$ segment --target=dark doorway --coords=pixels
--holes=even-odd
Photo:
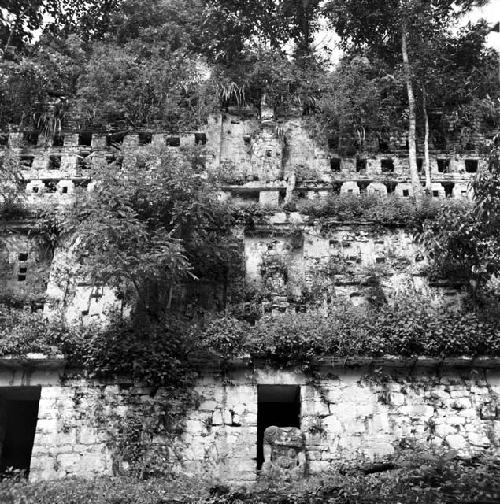
[[[257,469],[260,469],[264,461],[263,446],[264,432],[266,428],[270,426],[285,427],[295,427],[300,428],[300,387],[293,385],[258,385],[257,432]]]
[[[0,392],[0,473],[4,473],[10,469],[29,471],[32,450],[38,416],[40,393],[41,387],[1,387]]]

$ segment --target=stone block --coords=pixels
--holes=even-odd
[[[456,433],[456,429],[453,427],[445,423],[435,424],[435,434],[441,438],[445,438],[446,436],[451,435]]]
[[[446,422],[453,426],[462,425],[464,425],[466,420],[465,418],[461,416],[455,415],[456,416],[452,416],[446,417]]]
[[[78,441],[79,443],[88,445],[95,444],[99,442],[97,430],[93,428],[83,427],[78,431]]]
[[[224,425],[231,425],[233,422],[232,418],[232,414],[230,410],[228,409],[223,409],[222,412],[222,420]]]
[[[219,425],[223,425],[224,423],[223,418],[222,411],[220,408],[216,408],[218,409],[215,409],[212,415],[212,425],[216,426]]]
[[[202,421],[198,420],[187,419],[185,426],[185,432],[194,435],[198,435],[203,433],[207,431],[207,427],[206,426]],[[221,425],[220,423],[218,424],[212,424],[215,425]]]
[[[328,416],[322,420],[322,425],[325,430],[329,436],[336,436],[341,434],[344,430],[341,422],[334,416]]]
[[[477,446],[485,448],[491,445],[491,441],[486,436],[481,433],[477,432],[471,432],[468,437],[469,443],[474,446]]]
[[[372,418],[370,423],[370,427],[371,431],[376,432],[388,432],[390,427],[389,422],[388,416],[386,412],[379,412],[381,413],[374,414]]]
[[[463,450],[467,445],[466,438],[465,440],[464,436],[457,434],[453,434],[455,435],[448,435],[445,439],[450,448],[456,450]]]
[[[327,461],[310,461],[309,464],[309,471],[311,474],[315,474],[328,471],[330,468],[330,463]]]
[[[55,417],[50,419],[41,419],[37,421],[37,425],[36,430],[37,433],[46,434],[50,434],[57,433],[58,429],[58,421]]]
[[[218,404],[216,401],[211,400],[207,400],[202,402],[201,402],[198,408],[198,410],[203,411],[212,411],[212,412],[217,408]]]
[[[385,457],[390,456],[394,454],[394,447],[389,443],[377,443],[371,444],[371,443],[367,446],[361,446],[361,452],[367,459],[374,460],[381,459]]]
[[[391,404],[391,405],[398,406],[403,406],[405,403],[405,395],[401,393],[395,392],[391,392],[389,395],[389,400]]]
[[[459,397],[461,398],[454,399],[451,404],[451,407],[458,410],[469,409],[472,407],[471,401],[469,398],[463,397]]]
[[[492,402],[493,403],[487,403],[482,405],[480,411],[480,418],[484,420],[493,420],[497,418],[497,406],[496,404]]]

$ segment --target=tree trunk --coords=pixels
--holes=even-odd
[[[427,110],[426,93],[425,87],[423,87],[423,106],[424,128],[424,171],[426,179],[426,193],[431,194],[432,183],[430,166],[429,149],[429,123]]]
[[[403,22],[401,33],[401,42],[404,76],[406,83],[409,107],[409,124],[408,131],[409,153],[409,166],[412,186],[415,200],[420,204],[422,197],[422,189],[418,172],[417,163],[416,132],[416,109],[414,93],[411,75],[411,69],[408,56],[407,47],[407,38],[406,23]]]

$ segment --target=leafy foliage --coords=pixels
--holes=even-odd
[[[158,504],[166,502],[177,502],[181,504],[228,504],[236,502],[247,504],[279,504],[285,501],[296,504],[320,504],[328,501],[333,504],[393,504],[397,502],[433,504],[443,504],[451,502],[477,502],[492,503],[497,501],[500,495],[498,480],[500,468],[494,456],[487,455],[473,461],[460,461],[452,453],[432,453],[409,449],[402,452],[395,460],[395,469],[369,474],[354,465],[335,468],[329,472],[303,480],[289,481],[276,480],[272,481],[263,480],[251,487],[230,489],[210,480],[202,480],[185,476],[176,479],[154,478],[140,481],[134,478],[99,478],[93,481],[71,480],[32,483],[3,481],[0,485],[0,499],[7,504],[22,502],[29,504],[50,504],[61,501],[82,504],[89,502],[100,504]]]
[[[469,209],[465,208],[448,209],[443,208],[434,221],[425,221],[417,237],[426,247],[433,262],[433,266],[436,276],[456,278],[460,280],[471,281],[474,290],[479,291],[485,288],[492,275],[497,275],[500,270],[500,246],[498,234],[498,228],[500,220],[500,208],[499,204],[500,190],[500,172],[499,149],[497,144],[491,154],[487,170],[481,171],[472,182],[475,197],[473,206]]]
[[[357,220],[364,220],[387,225],[396,224],[403,224],[411,228],[419,225],[426,220],[431,222],[444,211],[453,214],[465,212],[469,209],[470,205],[465,201],[445,200],[440,201],[426,197],[418,208],[412,200],[393,197],[381,198],[374,195],[362,195],[358,196],[346,194],[347,195],[332,195],[324,199],[315,200],[299,199],[293,200],[286,205],[285,209],[289,211],[296,211],[314,218],[333,219],[344,221]]]
[[[324,313],[287,314],[280,316],[264,316],[251,325],[243,319],[239,320],[227,315],[211,321],[201,335],[200,340],[204,342],[206,349],[229,359],[240,356],[247,355],[268,360],[279,366],[310,365],[317,359],[326,356],[342,357],[394,355],[404,357],[426,356],[433,357],[444,357],[466,355],[500,355],[499,333],[500,327],[498,320],[489,318],[487,314],[461,312],[431,308],[423,299],[400,299],[394,306],[384,306],[368,310],[346,306],[334,307],[326,317]]]
[[[91,196],[78,204],[66,223],[65,231],[75,237],[77,253],[85,257],[82,268],[93,280],[95,285],[109,285],[136,304],[137,312],[151,320],[159,320],[170,309],[175,288],[188,279],[200,279],[227,283],[229,271],[237,259],[231,234],[231,219],[224,206],[218,203],[213,186],[197,163],[198,157],[172,155],[167,149],[153,150],[137,153],[138,158],[118,171],[114,165],[100,171],[100,182]]]

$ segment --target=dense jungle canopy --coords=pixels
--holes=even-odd
[[[211,111],[230,105],[259,104],[262,92],[278,113],[314,114],[313,128],[320,138],[343,150],[359,148],[368,137],[408,130],[408,120],[414,114],[416,133],[422,136],[427,115],[432,139],[437,142],[445,133],[497,128],[498,87],[496,55],[484,45],[490,27],[484,21],[456,29],[460,15],[472,8],[472,2],[435,0],[429,1],[354,2],[349,0],[257,0],[238,2],[231,0],[111,0],[107,1],[3,0],[0,10],[0,129],[116,128],[137,129],[186,130],[200,128]],[[329,47],[323,47],[319,35],[326,27],[339,33],[344,56],[333,66]],[[401,52],[401,34],[406,42],[406,65]],[[407,84],[411,82],[414,105],[410,106]]]

